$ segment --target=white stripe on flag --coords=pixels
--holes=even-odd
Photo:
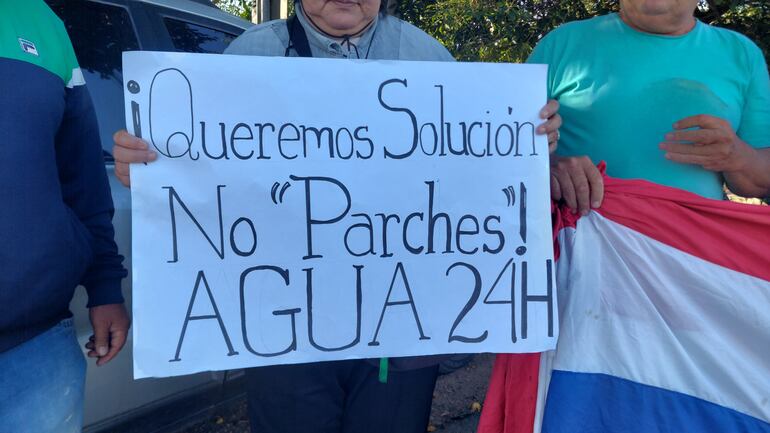
[[[676,249],[591,212],[579,220],[577,229],[565,229],[560,233],[561,255],[559,259],[557,278],[561,325],[561,334],[553,366],[557,370],[587,373],[601,373],[693,396],[770,422],[770,283],[711,263]]]

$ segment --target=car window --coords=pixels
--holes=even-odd
[[[175,49],[185,52],[200,53],[222,53],[236,36],[226,32],[195,24],[189,22],[167,17],[163,20],[168,31]]]
[[[114,132],[125,127],[125,121],[122,82],[122,52],[136,50],[140,48],[128,10],[122,7],[98,2],[77,0],[48,1],[50,7],[64,23],[74,48],[80,66],[83,73],[96,110],[103,149],[107,160],[111,160],[112,136]]]

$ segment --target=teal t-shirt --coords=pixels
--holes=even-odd
[[[606,160],[608,174],[614,177],[646,180],[687,190],[709,198],[721,199],[723,178],[719,173],[707,171],[699,166],[682,164],[667,160],[658,146],[677,120],[697,114],[709,114],[728,120],[740,138],[756,148],[770,147],[770,82],[766,63],[760,49],[746,37],[730,30],[710,26],[698,21],[694,29],[682,36],[660,36],[637,31],[625,24],[616,13],[562,25],[542,39],[528,61],[549,65],[549,97],[559,100],[564,121],[557,153],[565,156],[588,155],[595,163]]]

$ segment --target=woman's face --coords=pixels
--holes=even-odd
[[[371,21],[375,18],[379,10],[380,4],[380,0],[301,0],[304,11],[317,26],[326,33],[336,36],[350,35],[358,33]]]
[[[694,12],[699,0],[620,0],[621,14],[625,22],[633,27],[645,32],[659,34],[682,34],[691,30],[694,23]]]

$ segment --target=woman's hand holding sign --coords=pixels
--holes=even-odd
[[[115,162],[115,174],[119,181],[126,187],[130,187],[130,173],[129,164],[134,163],[145,163],[154,161],[157,157],[157,153],[149,149],[148,143],[124,130],[119,130],[113,136],[114,143],[113,151],[113,155]]]

